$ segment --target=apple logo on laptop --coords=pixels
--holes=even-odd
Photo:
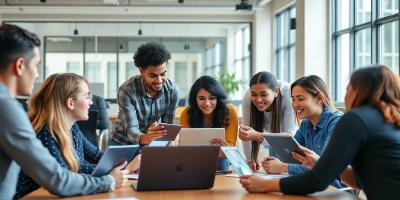
[[[175,170],[178,172],[181,172],[185,169],[183,167],[185,166],[183,164],[179,164],[175,166]]]

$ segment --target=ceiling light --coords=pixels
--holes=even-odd
[[[252,6],[249,2],[249,0],[241,0],[240,4],[236,4],[235,8],[237,9],[235,10],[252,10]]]

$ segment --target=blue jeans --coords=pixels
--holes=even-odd
[[[230,161],[229,163],[228,159],[224,158],[220,158],[219,156],[217,164],[217,170],[225,171],[229,170],[229,169]]]

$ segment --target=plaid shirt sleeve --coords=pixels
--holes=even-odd
[[[174,124],[175,120],[175,112],[178,105],[179,97],[179,90],[177,86],[175,86],[171,96],[171,100],[169,105],[167,106],[165,114],[162,117],[162,122],[172,124]]]
[[[123,129],[126,130],[129,141],[133,143],[139,143],[139,139],[141,134],[143,134],[139,129],[139,124],[138,119],[136,115],[136,110],[133,104],[132,105],[132,100],[129,94],[130,93],[126,91],[122,87],[119,91],[118,96],[119,114],[121,118],[124,123],[122,124],[124,125]]]

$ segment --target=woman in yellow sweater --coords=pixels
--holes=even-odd
[[[235,146],[238,132],[238,117],[236,109],[234,105],[226,103],[227,99],[227,95],[225,93],[223,88],[219,82],[210,76],[203,76],[197,79],[191,88],[189,95],[189,106],[184,109],[180,117],[180,123],[183,128],[225,128],[225,141],[218,139],[212,139],[209,144],[224,146]],[[223,154],[221,153],[219,158],[217,170],[227,170],[229,166],[229,163]]]

